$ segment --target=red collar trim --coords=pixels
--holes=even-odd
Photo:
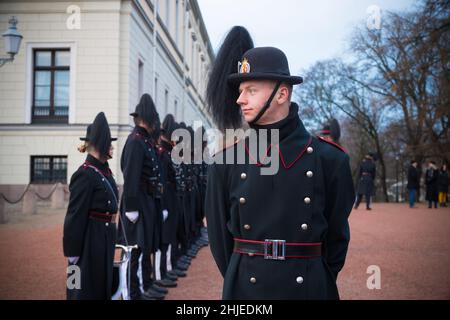
[[[290,164],[286,164],[286,162],[279,146],[279,145],[274,146],[278,149],[281,161],[282,164],[285,169],[288,170],[293,167],[293,166],[305,153],[307,149],[312,143],[312,137],[310,137],[308,142],[303,148],[295,160],[291,163]],[[256,162],[256,166],[260,167],[264,165],[262,164],[256,160],[250,152],[246,142],[244,144],[247,153],[254,162]],[[269,152],[272,147],[272,143],[268,148],[265,155],[262,160],[264,163],[264,161],[267,157]]]
[[[107,176],[111,176],[112,174],[112,172],[108,167],[107,171],[102,170],[100,169],[96,166],[88,161],[85,161],[83,165],[84,169],[87,169],[89,165],[90,166],[91,166],[95,168],[99,171],[104,175]]]

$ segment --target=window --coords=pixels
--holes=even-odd
[[[193,37],[192,39],[191,46],[192,44],[191,51],[191,65],[192,79],[194,79],[194,72],[195,68],[194,64],[195,60],[195,41]]]
[[[165,90],[165,94],[164,109],[165,107],[164,112],[166,114],[168,114],[169,110],[168,111],[169,103],[169,93],[167,89]]]
[[[32,111],[32,119],[33,123],[68,123],[69,103],[70,64],[70,49],[35,49],[33,57],[33,88]]]
[[[158,105],[157,99],[158,97],[158,78],[155,78],[154,81],[154,92],[153,96],[155,105]]]
[[[138,62],[138,95],[139,99],[143,95],[143,91],[144,73],[144,65],[142,61],[140,59]]]
[[[170,33],[170,4],[171,0],[166,0],[166,26]]]
[[[179,0],[176,0],[175,9],[175,42],[178,46],[179,44],[179,9]]]
[[[176,120],[178,116],[178,100],[175,100],[174,103],[174,112],[173,114],[175,118]]]
[[[57,183],[55,182],[67,183],[67,156],[31,156],[31,177],[30,179],[31,183]]]

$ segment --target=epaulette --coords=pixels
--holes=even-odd
[[[345,149],[343,148],[338,144],[334,142],[330,141],[329,141],[325,139],[320,136],[316,136],[319,140],[327,143],[331,145],[332,145],[337,148],[341,151],[345,153],[347,153]]]

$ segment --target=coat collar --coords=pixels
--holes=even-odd
[[[84,166],[92,166],[99,170],[101,173],[107,176],[110,176],[112,173],[110,169],[109,170],[109,165],[107,161],[104,163],[101,162],[101,161],[89,154],[88,154],[85,161]]]
[[[135,126],[135,127],[133,131],[138,134],[146,138],[150,138],[150,136],[146,129],[143,128],[139,126]]]
[[[161,139],[160,144],[160,146],[164,148],[164,150],[169,151],[171,151],[173,148],[172,144],[166,141]]]
[[[254,160],[258,159],[258,165],[261,166],[260,162],[263,162],[266,157],[274,152],[278,152],[280,159],[280,164],[287,170],[294,166],[303,156],[312,143],[312,137],[305,128],[298,115],[298,104],[292,103],[288,117],[274,124],[263,126],[256,125],[251,127],[256,130],[258,136],[258,129],[268,129],[268,138],[270,141],[270,130],[275,129],[279,129],[280,142],[277,144],[272,144],[268,141],[268,148],[265,153],[261,152],[259,156],[251,154],[248,145],[248,139],[246,139],[245,146],[247,154]]]

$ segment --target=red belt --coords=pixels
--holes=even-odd
[[[89,211],[89,216],[91,219],[103,222],[107,222],[111,223],[111,222],[115,223],[117,215],[116,213],[112,214],[108,213],[102,213],[93,211]]]
[[[234,238],[234,253],[245,254],[251,256],[262,256],[266,259],[273,260],[284,260],[287,258],[295,258],[304,259],[320,257],[322,254],[322,242],[312,243],[303,243],[287,242],[284,240],[279,240],[267,239],[264,241],[247,240]]]

